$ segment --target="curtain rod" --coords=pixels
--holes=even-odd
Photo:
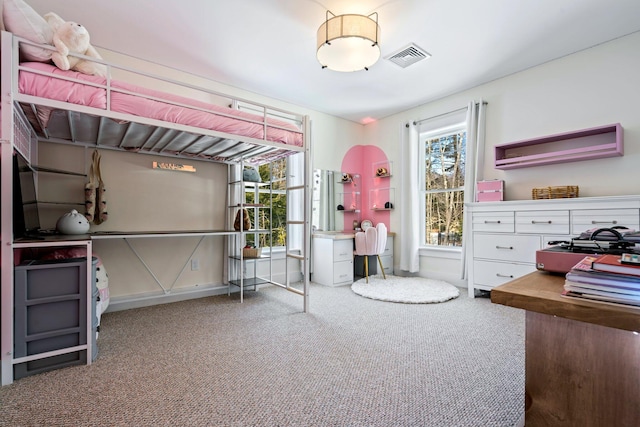
[[[459,112],[468,109],[468,107],[461,107],[461,108],[433,116],[415,121],[411,122],[415,125],[422,123],[422,122],[445,116],[451,114]],[[482,101],[483,106],[488,104],[488,103],[484,101]],[[474,105],[479,105],[480,103],[476,101]],[[407,122],[406,127],[410,126]]]

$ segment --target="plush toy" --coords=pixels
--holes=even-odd
[[[63,70],[74,70],[86,74],[96,75],[106,77],[107,73],[107,69],[104,65],[70,55],[70,53],[75,53],[98,59],[103,59],[96,50],[90,43],[90,37],[86,28],[80,24],[70,21],[65,21],[55,13],[51,12],[43,16],[53,30],[53,43],[57,50],[52,55],[52,60],[57,67]]]
[[[237,212],[234,223],[234,228],[236,231],[243,230],[251,230],[251,221],[248,210],[245,207]],[[241,218],[242,215],[242,220]]]

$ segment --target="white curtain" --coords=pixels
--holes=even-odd
[[[485,115],[486,105],[481,99],[479,102],[471,101],[468,106],[467,115],[467,126],[465,185],[465,194],[464,199],[465,205],[474,202],[477,189],[477,181],[482,179],[484,164],[485,130]],[[461,265],[461,278],[466,280],[468,270],[467,261],[468,243],[471,238],[471,217],[465,208],[463,216],[463,235]]]
[[[401,202],[402,209],[400,211],[401,216],[400,235],[401,239],[400,264],[400,269],[412,273],[419,272],[420,225],[421,217],[419,210],[420,206],[419,196],[420,192],[419,185],[420,181],[419,170],[419,135],[418,126],[412,122],[407,124],[401,124],[402,145]]]

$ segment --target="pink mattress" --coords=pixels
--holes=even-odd
[[[265,139],[264,132],[263,117],[229,108],[214,105],[122,82],[111,80],[111,111],[212,130],[259,139]],[[102,109],[107,109],[107,92],[104,88],[89,86],[82,83],[62,80],[21,70],[19,77],[19,91],[24,94]],[[268,118],[266,140],[301,147],[303,143],[302,132],[294,125],[289,122]],[[73,71],[63,71],[49,64],[36,62],[21,63],[22,66],[54,74],[102,85],[106,85],[106,79]],[[137,96],[116,91],[117,88],[143,95]],[[46,125],[48,112],[40,115]],[[198,108],[198,109],[172,104],[171,102]],[[145,96],[162,99],[167,102],[150,99]],[[220,113],[228,115],[223,117]]]

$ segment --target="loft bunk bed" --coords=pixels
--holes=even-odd
[[[108,78],[61,70],[47,62],[20,62],[20,50],[25,46],[54,50],[51,46],[37,44],[3,30],[1,41],[1,87],[2,93],[0,139],[2,147],[0,152],[1,216],[1,303],[0,307],[2,335],[2,384],[12,383],[15,360],[13,356],[14,249],[25,246],[14,241],[12,223],[12,157],[16,151],[30,164],[37,166],[37,142],[42,141],[101,149],[156,155],[179,159],[194,159],[231,165],[261,165],[295,154],[304,155],[304,176],[301,182],[290,187],[286,191],[302,193],[304,202],[303,218],[287,218],[287,225],[304,229],[302,246],[299,251],[291,251],[287,240],[286,258],[301,261],[302,288],[290,286],[288,279],[283,283],[271,283],[303,296],[303,311],[308,311],[309,258],[310,246],[309,214],[310,174],[309,120],[306,116],[233,97],[214,91],[99,60],[108,70]],[[229,215],[225,230],[199,230],[196,235],[229,235],[234,233]],[[87,264],[91,263],[91,245],[87,243]],[[180,231],[176,236],[189,236],[190,232]],[[138,237],[150,237],[149,231]],[[74,242],[58,242],[63,246]],[[163,230],[159,236],[170,234]],[[95,59],[77,55],[87,60]],[[285,261],[288,270],[291,263]]]

